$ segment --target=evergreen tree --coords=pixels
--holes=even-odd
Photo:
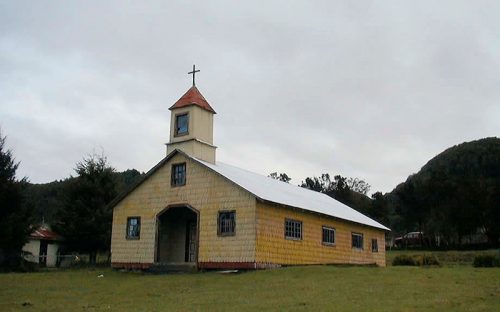
[[[30,224],[32,220],[30,211],[23,203],[22,189],[26,182],[25,178],[20,181],[16,180],[16,171],[19,165],[15,161],[11,150],[6,149],[5,144],[6,139],[0,131],[0,266],[5,267],[16,267],[21,259],[21,249],[26,242],[30,231]]]
[[[66,239],[66,247],[71,251],[76,251],[90,254],[90,264],[95,264],[97,252],[102,251],[109,251],[111,238],[112,218],[112,208],[107,206],[117,194],[114,168],[109,166],[105,156],[92,155],[82,161],[77,163],[75,171],[79,175],[69,183],[67,187],[65,202],[63,208],[58,212],[57,217],[58,221],[55,228]]]
[[[372,198],[371,206],[369,212],[369,216],[381,223],[385,225],[389,225],[389,205],[386,198],[384,196],[381,192],[377,192],[373,194],[372,193],[371,199]]]

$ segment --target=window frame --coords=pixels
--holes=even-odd
[[[217,216],[217,235],[221,237],[231,236],[235,236],[236,232],[236,210],[219,210]],[[228,232],[222,231],[221,216],[226,214],[231,215],[232,217],[232,224],[230,227],[232,226],[232,231]]]
[[[139,216],[130,216],[132,217],[127,217],[126,230],[126,239],[129,240],[138,240],[140,239],[141,221],[141,217]],[[129,236],[130,232],[129,230],[131,225],[131,221],[135,219],[138,222],[135,224],[136,230],[136,235],[134,236]]]
[[[183,163],[178,163],[172,164],[171,171],[171,186],[174,187],[179,187],[184,186],[186,185],[187,175],[187,167],[186,162],[181,162]],[[183,183],[177,183],[175,168],[182,166],[184,167],[184,176]]]
[[[363,233],[353,232],[351,232],[351,243],[352,249],[364,250],[364,238]],[[361,237],[361,247],[358,247],[356,243],[356,247],[354,244],[355,240],[354,241],[354,236]]]
[[[289,218],[285,218],[284,225],[284,238],[288,240],[301,241],[303,238],[303,222],[299,220]],[[287,222],[292,224],[293,225],[293,229],[291,229],[292,233],[293,236],[287,235]],[[294,226],[298,224],[299,225],[300,225],[299,237],[296,237],[295,234],[296,230]]]
[[[371,248],[373,253],[378,253],[378,239],[374,238],[372,238],[371,243]]]
[[[336,229],[330,226],[322,226],[322,244],[326,246],[335,246],[336,244]],[[332,231],[333,233],[333,242],[331,242],[325,241],[325,230],[328,231]]]
[[[174,137],[189,135],[189,112],[182,112],[184,113],[175,114],[174,129]],[[187,130],[184,132],[179,133],[178,120],[179,118],[185,116],[186,116],[186,126]]]

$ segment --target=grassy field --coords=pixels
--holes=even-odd
[[[114,271],[110,269],[85,269],[31,273],[12,273],[0,274],[0,311],[200,311],[254,311],[258,310],[371,311],[500,311],[500,268],[475,268],[466,265],[446,266],[426,268],[418,267],[348,267],[326,266],[295,267],[233,274],[204,273],[159,275]]]

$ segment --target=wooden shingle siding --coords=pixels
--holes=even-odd
[[[133,263],[155,263],[156,219],[157,215],[170,205],[188,204],[199,212],[199,244],[198,261],[210,263],[219,262],[255,262],[255,210],[256,202],[254,196],[207,168],[181,154],[177,154],[164,165],[155,172],[120,202],[114,207],[111,251],[113,264]],[[235,236],[220,237],[217,234],[217,218],[219,210],[235,210],[237,222]],[[179,187],[171,187],[171,164],[186,162],[186,185]],[[129,216],[136,216],[141,217],[141,232],[139,240],[126,240],[126,223]]]
[[[111,252],[113,267],[141,267],[155,262],[157,216],[170,206],[186,204],[199,212],[199,232],[198,261],[200,268],[221,268],[225,267],[260,268],[284,265],[319,264],[337,263],[370,264],[375,263],[380,266],[385,266],[385,234],[383,230],[314,213],[259,201],[251,194],[210,169],[179,153],[170,159],[120,202],[114,208]],[[236,211],[236,230],[234,236],[217,236],[218,211]],[[174,187],[170,184],[172,164],[186,162],[186,185]],[[297,240],[286,239],[284,231],[285,218],[302,222],[302,238]],[[141,233],[139,240],[126,240],[127,216],[141,217]],[[323,244],[322,239],[323,226],[335,228],[335,245]],[[363,233],[363,249],[352,248],[351,237],[352,232]],[[377,239],[379,252],[372,252],[371,243],[372,239]]]
[[[375,263],[380,266],[385,266],[385,234],[383,230],[357,224],[325,216],[315,213],[305,212],[301,210],[279,206],[261,202],[257,202],[257,226],[256,259],[257,267],[266,267],[279,264],[286,265],[351,263],[349,264],[371,264]],[[289,240],[284,238],[284,225],[285,219],[294,219],[302,222],[302,240]],[[335,227],[335,246],[329,246],[322,243],[322,226]],[[362,249],[353,249],[351,243],[351,232],[363,233],[364,240]],[[371,245],[371,239],[378,239],[378,252],[372,252]]]

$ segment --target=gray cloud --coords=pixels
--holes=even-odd
[[[441,1],[307,2],[273,1],[234,3],[230,1],[190,2],[35,1],[9,1],[0,3],[0,125],[21,165],[19,173],[34,182],[46,182],[67,177],[77,161],[90,152],[102,149],[116,169],[136,168],[145,172],[165,155],[164,143],[168,140],[169,107],[188,89],[190,81],[186,74],[194,62],[201,70],[197,85],[216,111],[215,139],[219,160],[265,174],[274,171],[285,171],[298,183],[307,176],[328,172],[363,178],[373,186],[372,191],[389,191],[433,156],[451,145],[500,133],[500,58],[500,5],[494,1]]]

